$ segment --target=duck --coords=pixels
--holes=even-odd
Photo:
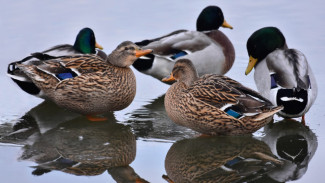
[[[161,81],[165,77],[169,75],[176,61],[182,58],[190,59],[197,69],[198,74],[200,75],[212,73],[216,74],[223,75],[229,71],[233,64],[235,59],[235,50],[230,40],[225,34],[218,30],[221,27],[233,29],[233,27],[225,21],[222,10],[217,6],[208,6],[202,10],[197,19],[196,26],[196,31],[184,30],[178,30],[161,37],[149,40],[144,40],[140,42],[136,42],[136,44],[145,49],[154,49],[153,53],[139,59],[134,62],[133,67],[140,72],[153,77]]]
[[[36,65],[17,64],[17,66],[41,91],[46,98],[61,107],[80,114],[86,115],[89,120],[97,121],[96,115],[108,112],[121,110],[130,105],[133,100],[136,93],[136,81],[134,73],[129,66],[139,57],[151,53],[153,50],[144,50],[139,47],[130,41],[124,41],[114,50],[108,55],[106,61],[96,54],[81,54],[66,56],[54,57],[44,61]],[[106,119],[98,117],[98,122]]]
[[[278,115],[287,118],[291,118],[302,117],[303,124],[305,120],[305,115],[313,104],[317,96],[317,85],[315,77],[305,55],[301,51],[292,48],[288,48],[285,37],[279,29],[275,27],[263,27],[252,34],[247,41],[247,49],[249,57],[249,62],[245,72],[246,76],[254,69],[254,78],[257,89],[261,94],[263,96],[271,101],[274,106],[284,106],[283,110],[279,111]]]
[[[169,148],[165,158],[165,171],[167,174],[162,177],[169,183],[189,182],[194,183],[208,183],[217,182],[221,183],[248,182],[257,182],[255,181],[261,182],[268,172],[282,166],[283,162],[275,156],[272,153],[266,143],[257,139],[250,135],[246,135],[242,136],[220,136],[188,138],[177,141]]]
[[[12,62],[8,65],[7,74],[23,91],[27,93],[35,96],[41,98],[45,98],[40,91],[41,91],[29,78],[28,76],[17,67],[17,64],[36,65],[40,63],[44,60],[48,59],[47,55],[54,56],[61,56],[77,54],[98,54],[105,59],[107,55],[102,51],[103,47],[96,42],[95,35],[91,28],[86,27],[86,28],[81,29],[77,35],[74,45],[66,44],[62,44],[54,46],[53,47],[41,52],[42,54],[37,54],[33,53],[21,60]],[[40,52],[35,52],[38,53]]]
[[[187,59],[179,59],[176,63],[169,77],[164,78],[164,80],[171,81],[176,81],[166,92],[164,104],[168,117],[177,124],[187,127],[204,135],[237,135],[253,133],[271,121],[274,114],[282,109],[282,106],[274,107],[272,103],[255,91],[226,76],[211,74],[207,74],[199,77],[193,63]]]
[[[317,135],[308,127],[304,125],[300,122],[296,120],[292,119],[283,119],[275,123],[270,123],[264,127],[264,132],[265,136],[261,139],[270,147],[270,149],[275,156],[283,161],[283,165],[267,173],[269,177],[277,182],[285,182],[294,181],[299,179],[303,177],[308,170],[308,166],[310,162],[314,156],[319,144],[318,143]]]

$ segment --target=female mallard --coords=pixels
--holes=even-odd
[[[280,31],[280,30],[274,27],[265,27],[254,32],[247,41],[247,48],[249,56],[249,62],[245,74],[249,74],[253,67],[255,68],[254,78],[258,90],[263,96],[267,98],[275,105],[280,106],[280,105],[285,106],[283,110],[279,112],[279,115],[288,118],[298,117],[302,116],[304,122],[304,116],[315,101],[317,94],[317,86],[315,78],[304,54],[295,49],[288,49],[284,35]]]
[[[180,125],[186,126],[201,133],[209,135],[234,135],[254,132],[272,120],[272,115],[282,109],[282,106],[274,108],[270,102],[256,92],[225,76],[221,76],[213,74],[208,74],[199,78],[194,66],[190,60],[185,59],[181,59],[176,62],[169,78],[164,79],[166,82],[176,80],[177,82],[172,85],[168,90],[165,97],[165,106],[167,114],[174,122]]]
[[[187,182],[196,183],[216,183],[255,182],[272,170],[281,165],[282,161],[276,158],[265,143],[249,135],[244,136],[224,137],[200,137],[180,140],[174,143],[169,149],[165,159],[165,169],[167,174],[163,178],[171,183],[183,183]]]
[[[218,30],[220,26],[232,29],[232,28],[225,20],[221,9],[216,6],[207,6],[200,14],[197,20],[197,31],[179,30],[158,38],[150,40],[145,40],[136,44],[146,49],[153,49],[154,53],[139,59],[132,65],[139,71],[152,76],[160,80],[166,76],[169,75],[175,63],[175,61],[181,58],[186,58],[191,60],[196,68],[200,76],[204,74],[213,73],[223,75],[232,67],[235,57],[235,52],[232,44],[225,34]]]
[[[106,61],[96,55],[80,55],[64,56],[51,59],[44,61],[38,65],[33,65],[17,64],[17,67],[26,74],[33,83],[39,88],[45,97],[53,101],[59,106],[66,108],[72,111],[86,115],[93,115],[113,111],[121,110],[127,107],[133,101],[136,91],[135,75],[129,67],[139,57],[151,53],[153,50],[142,50],[136,45],[129,41],[122,42],[108,57]]]
[[[61,56],[77,54],[94,54],[96,53],[105,59],[107,55],[103,52],[95,49],[95,48],[104,49],[100,45],[96,43],[95,36],[93,30],[89,28],[83,28],[78,34],[75,41],[74,45],[64,44],[55,46],[49,49],[42,52],[43,57],[39,54],[32,54],[25,58],[20,61],[13,62],[8,65],[7,73],[16,84],[24,91],[32,95],[43,98],[45,97],[41,95],[40,90],[29,78],[29,77],[17,67],[17,64],[38,65],[43,60],[47,58],[46,55],[55,56]]]

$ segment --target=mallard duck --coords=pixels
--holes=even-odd
[[[44,96],[53,101],[59,106],[84,115],[93,115],[113,111],[121,110],[127,107],[132,101],[136,92],[136,82],[134,74],[129,67],[138,57],[151,53],[153,50],[142,50],[136,45],[129,41],[125,41],[118,46],[112,53],[108,55],[106,61],[97,55],[87,54],[83,55],[81,54],[77,55],[57,57],[44,61],[38,65],[33,65],[17,64],[17,67],[26,74],[33,83],[40,89]]]
[[[281,105],[285,107],[278,114],[286,118],[302,117],[304,122],[304,116],[308,111],[316,99],[317,93],[317,84],[313,73],[304,54],[296,49],[288,49],[285,38],[279,29],[275,27],[264,27],[253,33],[249,38],[247,42],[247,49],[249,56],[249,63],[245,72],[246,75],[250,73],[253,68],[255,68],[254,78],[258,90],[262,95],[270,100],[274,105],[279,106]]]
[[[165,107],[168,117],[176,123],[190,128],[201,133],[209,135],[233,135],[251,133],[256,131],[272,120],[274,114],[283,108],[282,106],[278,107],[274,107],[269,101],[256,92],[225,76],[210,74],[204,75],[199,78],[195,68],[191,61],[186,59],[181,59],[176,62],[169,78],[163,78],[166,82],[176,80],[177,82],[172,85],[168,90],[165,96]]]
[[[223,75],[232,67],[235,57],[235,52],[232,44],[225,34],[218,30],[220,26],[232,29],[232,26],[225,21],[222,10],[216,6],[207,6],[200,14],[196,22],[197,31],[179,30],[173,32],[167,35],[158,38],[135,43],[145,49],[152,49],[154,50],[153,54],[150,54],[145,57],[139,58],[133,65],[134,68],[143,73],[154,77],[160,80],[169,75],[175,63],[175,61],[181,58],[186,58],[191,60],[197,69],[198,73],[200,76],[204,74],[213,73]]]
[[[104,48],[96,42],[94,33],[92,29],[88,28],[83,28],[78,34],[75,41],[74,45],[66,44],[58,45],[46,50],[42,52],[44,55],[57,56],[61,56],[77,54],[97,54],[106,59],[106,54],[100,50],[96,50],[95,48],[102,49]],[[8,66],[7,74],[22,90],[32,95],[39,97],[44,98],[40,92],[40,90],[17,66],[17,64],[36,65],[43,60],[48,57],[41,57],[38,53],[36,57],[35,54],[31,54],[31,55],[19,61],[12,62]]]
[[[134,133],[138,138],[155,139],[160,139],[169,141],[173,141],[196,136],[200,134],[183,126],[178,125],[172,122],[167,115],[164,104],[165,93],[164,95],[157,97],[159,98],[154,99],[147,105],[145,105],[137,109],[132,111],[132,112],[128,117],[127,124],[132,127]],[[141,123],[138,122],[141,121]]]
[[[34,137],[33,139],[29,139],[29,144],[22,148],[22,154],[19,159],[22,160],[27,160],[35,162],[33,174],[40,175],[44,172],[48,172],[53,170],[57,170],[68,173],[79,175],[97,175],[102,174],[106,169],[122,166],[127,166],[135,159],[136,151],[136,139],[130,127],[113,122],[116,121],[113,115],[108,122],[94,124],[83,117],[79,117],[62,123],[42,134]]]
[[[268,171],[268,176],[276,182],[287,182],[297,180],[301,178],[306,173],[308,169],[308,165],[313,157],[316,151],[318,146],[318,142],[316,134],[311,130],[305,126],[301,123],[293,119],[282,119],[284,120],[274,123],[270,123],[264,127],[264,131],[265,135],[262,139],[270,148],[273,154],[283,161],[285,163],[281,166],[269,172]]]
[[[282,164],[282,161],[276,158],[265,143],[259,140],[255,139],[250,135],[244,136],[220,137],[202,137],[185,139],[175,142],[169,149],[165,159],[165,168],[167,175],[162,177],[170,183],[183,183],[187,182],[196,183],[209,183],[216,182],[220,183],[251,182],[258,180],[262,177],[266,177],[266,173],[278,167]]]

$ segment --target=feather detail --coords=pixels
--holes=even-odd
[[[314,102],[317,96],[317,85],[316,80],[304,54],[298,50],[288,48],[285,37],[277,27],[264,27],[254,32],[247,41],[247,50],[250,57],[250,61],[245,72],[247,74],[251,71],[254,66],[255,69],[254,78],[258,90],[263,96],[271,101],[273,105],[285,107],[278,114],[283,117],[290,118],[303,116],[310,108]]]
[[[171,76],[177,80],[168,90],[165,97],[165,106],[168,116],[176,123],[190,128],[194,130],[205,134],[214,135],[220,134],[225,135],[245,134],[254,132],[272,120],[273,115],[282,109],[283,107],[276,108],[266,99],[256,92],[225,76],[221,76],[213,74],[205,75],[199,78],[191,77],[197,75],[196,71],[190,60],[180,59],[175,64]]]
[[[134,68],[143,73],[154,77],[161,80],[168,74],[170,73],[175,61],[182,59],[190,59],[197,69],[199,76],[211,73],[222,75],[228,72],[234,63],[235,55],[235,51],[231,42],[224,33],[218,30],[220,26],[231,28],[231,26],[224,26],[224,17],[221,9],[216,6],[209,6],[204,8],[197,19],[197,31],[182,30],[178,30],[166,35],[153,39],[148,39],[135,43],[145,49],[152,49],[155,51],[147,58],[140,58],[133,64]]]
[[[152,50],[142,50],[130,41],[125,41],[118,46],[110,55],[107,60],[103,60],[100,56],[93,54],[82,54],[67,56],[54,57],[41,53],[37,53],[32,56],[44,59],[48,58],[48,60],[43,60],[34,64],[29,65],[17,63],[15,64],[19,70],[23,72],[40,91],[37,92],[44,95],[44,98],[51,100],[59,106],[78,113],[89,115],[98,114],[123,109],[129,105],[134,99],[136,91],[136,84],[135,77],[132,71],[129,67],[138,57],[152,52]]]

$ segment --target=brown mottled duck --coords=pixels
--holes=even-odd
[[[66,56],[76,54],[96,54],[100,56],[105,59],[107,55],[102,51],[103,47],[96,42],[95,34],[91,28],[86,27],[86,28],[81,29],[76,38],[74,45],[66,44],[62,44],[54,46],[42,52],[44,54],[54,56]],[[36,57],[40,55],[37,53],[35,57],[33,53],[23,59],[19,61],[12,62],[8,65],[7,74],[23,91],[37,97],[44,98],[43,93],[31,80],[28,76],[17,67],[17,64],[34,65],[42,62],[46,58]]]
[[[49,58],[38,65],[31,65],[17,64],[18,68],[23,71],[44,94],[45,97],[53,101],[59,106],[81,114],[90,116],[107,112],[121,110],[129,106],[133,100],[136,93],[136,80],[133,72],[129,66],[139,57],[151,53],[153,50],[142,50],[136,45],[129,41],[125,41],[118,46],[112,53],[108,55],[106,61],[97,55],[75,55]],[[92,120],[98,120],[95,118],[88,118]],[[42,57],[47,56],[40,53]]]
[[[204,134],[211,135],[234,135],[252,133],[256,131],[272,120],[274,114],[283,108],[282,106],[274,107],[272,103],[253,90],[244,86],[238,82],[227,77],[213,74],[209,74],[199,77],[194,66],[190,60],[186,59],[181,59],[176,62],[171,74],[169,78],[162,79],[167,81],[177,80],[168,90],[165,97],[165,106],[167,114],[171,120],[180,125],[182,125]]]

